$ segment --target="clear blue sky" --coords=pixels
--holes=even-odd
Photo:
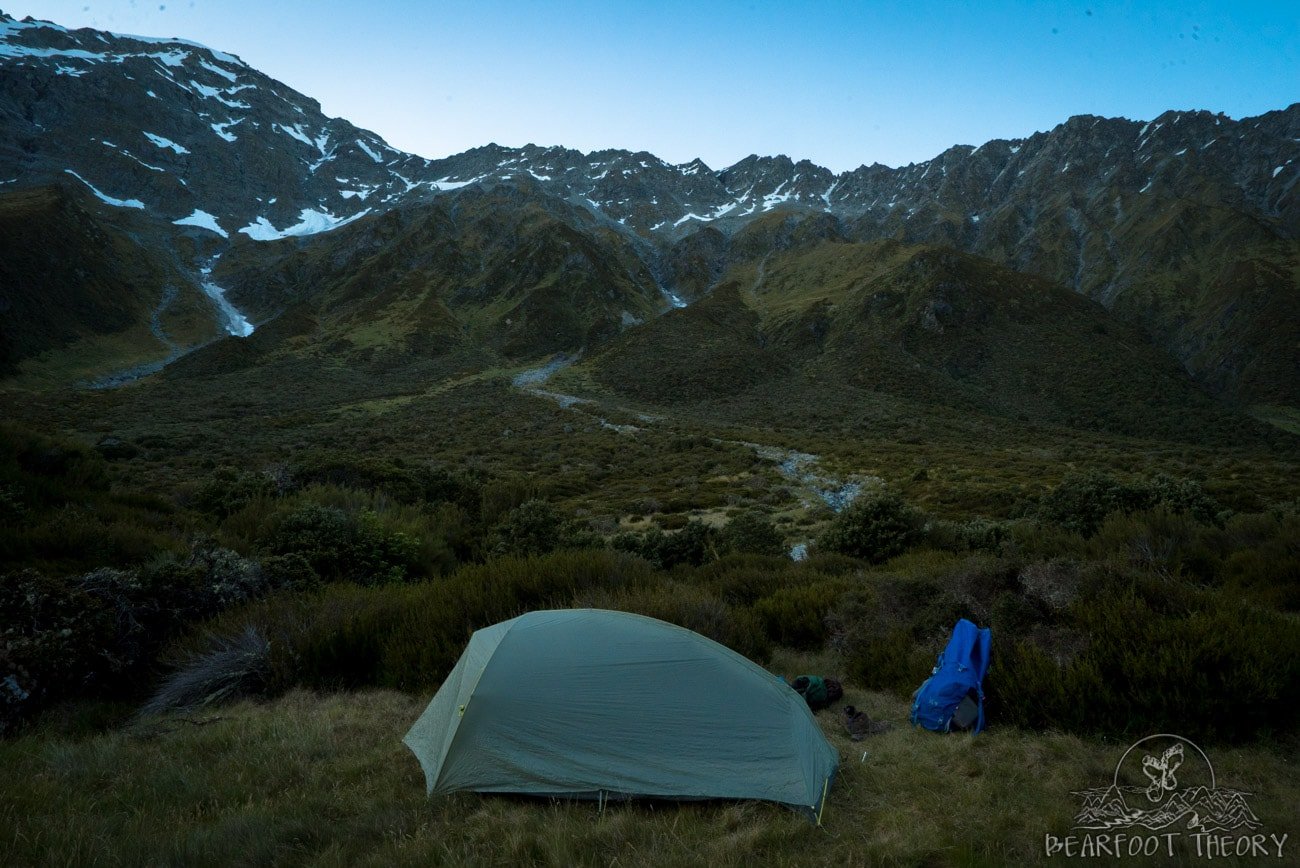
[[[1148,119],[1165,110],[1202,108],[1242,117],[1300,102],[1300,6],[1295,2],[1150,3],[1068,2],[784,2],[713,0],[612,0],[585,2],[266,0],[0,0],[5,12],[120,32],[189,38],[239,55],[248,63],[320,101],[325,112],[373,130],[399,148],[434,158],[490,142],[641,149],[678,163],[698,156],[719,169],[751,153],[804,156],[838,171],[877,161],[896,166],[929,158],[949,146],[1026,135],[1082,113]]]

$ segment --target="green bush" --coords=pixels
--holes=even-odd
[[[862,495],[835,517],[828,528],[818,539],[816,545],[819,550],[847,555],[876,563],[882,562],[902,552],[920,538],[925,522],[921,512],[909,506],[896,494],[887,492]]]
[[[1044,520],[1086,537],[1092,536],[1099,529],[1106,518],[1114,513],[1130,514],[1162,506],[1172,513],[1186,514],[1194,520],[1209,524],[1219,523],[1221,508],[1195,481],[1173,479],[1163,475],[1127,484],[1097,470],[1067,478],[1042,499],[1038,514]]]
[[[52,577],[31,569],[0,576],[0,734],[13,729],[39,708],[66,697],[131,696],[142,691],[144,670],[153,660],[161,644],[189,624],[237,604],[245,603],[273,589],[259,565],[201,539],[188,556],[162,555],[140,570],[97,569],[81,575]]]
[[[251,502],[262,497],[273,497],[278,493],[276,484],[271,476],[265,473],[243,472],[225,466],[213,472],[212,476],[194,492],[192,505],[203,512],[219,518],[224,518],[244,508]]]
[[[289,472],[297,487],[304,488],[312,485],[331,486],[381,493],[400,504],[435,503],[444,502],[456,504],[468,512],[477,511],[481,492],[481,481],[473,475],[429,464],[408,467],[401,459],[357,455],[332,451],[311,452],[298,458]]]
[[[848,586],[842,580],[831,580],[806,585],[782,588],[758,600],[752,608],[766,634],[775,644],[800,649],[819,649],[829,637],[828,615]]]
[[[1073,621],[1087,640],[1084,651],[1063,661],[1029,637],[999,642],[995,636],[994,665],[987,688],[1000,718],[1017,725],[1125,737],[1167,730],[1209,740],[1237,741],[1295,730],[1294,698],[1300,690],[1300,625],[1284,616],[1245,606],[1224,593],[1197,593],[1175,603],[1159,598],[1167,589],[1153,588],[1115,589],[1098,598],[1080,599],[1072,608]]]
[[[473,631],[533,609],[568,606],[581,595],[601,588],[611,592],[647,587],[655,575],[643,560],[607,550],[561,551],[540,557],[501,557],[484,564],[466,566],[438,582],[368,587],[345,584],[331,584],[315,594],[277,594],[221,616],[203,631],[233,636],[251,625],[270,641],[271,651],[267,689],[274,692],[296,686],[330,690],[375,686],[425,691],[435,688],[459,657]],[[200,650],[190,639],[181,649]]]
[[[617,535],[609,542],[613,548],[638,555],[656,567],[665,570],[680,566],[699,566],[718,557],[717,532],[699,520],[690,520],[682,529],[671,533],[665,533],[657,528],[652,528],[643,534],[625,533]]]
[[[973,519],[965,522],[939,520],[931,521],[925,530],[925,541],[927,545],[938,549],[955,552],[979,551],[993,553],[998,552],[1009,535],[1008,523],[991,521],[984,519]]]
[[[719,534],[719,547],[724,551],[736,553],[779,556],[785,553],[785,540],[770,520],[759,512],[747,511],[732,518]]]
[[[489,543],[492,554],[522,556],[546,554],[559,549],[595,548],[604,547],[604,540],[590,529],[586,522],[566,518],[550,504],[541,500],[530,500],[508,511],[493,530]]]
[[[308,503],[297,508],[282,519],[265,546],[267,552],[274,555],[297,555],[305,559],[317,576],[326,581],[348,581],[364,584],[404,581],[430,575],[429,565],[423,562],[419,543],[410,535],[387,527],[376,513],[367,510],[353,516],[341,509]]]
[[[490,481],[483,485],[479,494],[478,513],[480,520],[486,528],[496,524],[511,510],[529,501],[542,499],[541,486],[534,480],[523,478],[506,478]]]
[[[92,693],[105,682],[137,665],[149,640],[148,619],[135,617],[140,593],[138,578],[132,573],[103,569],[79,577],[51,578],[31,569],[0,576],[0,736],[14,729],[36,709],[75,690]]]

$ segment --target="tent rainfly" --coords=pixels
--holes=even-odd
[[[648,617],[596,609],[535,611],[475,632],[452,672],[403,740],[423,766],[429,794],[464,790],[578,798],[757,799],[786,804],[818,821],[840,758],[819,729],[804,700],[780,679],[739,654],[692,631]]]

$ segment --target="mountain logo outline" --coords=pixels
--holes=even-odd
[[[1246,800],[1253,794],[1219,785],[1211,762],[1203,750],[1189,739],[1169,732],[1143,737],[1129,747],[1119,759],[1110,785],[1071,792],[1083,802],[1075,818],[1074,829],[1107,830],[1139,828],[1154,832],[1175,828],[1196,833],[1217,833],[1241,828],[1258,829],[1262,824]]]

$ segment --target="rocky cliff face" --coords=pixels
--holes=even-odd
[[[378,136],[322,114],[317,103],[251,68],[232,55],[185,42],[148,40],[2,17],[0,29],[0,180],[13,187],[58,182],[83,185],[109,206],[144,210],[163,221],[206,230],[223,239],[238,233],[257,239],[319,231],[389,205],[411,189],[410,178],[425,173],[426,160],[390,149]]]

